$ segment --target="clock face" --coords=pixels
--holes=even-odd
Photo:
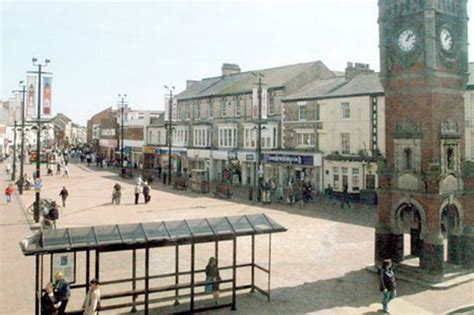
[[[416,33],[411,29],[406,29],[400,33],[398,37],[398,45],[401,51],[406,53],[409,52],[413,51],[415,47],[417,39]]]
[[[453,39],[452,34],[450,30],[444,27],[443,27],[440,32],[440,40],[441,46],[445,51],[449,51],[452,49],[453,45]]]

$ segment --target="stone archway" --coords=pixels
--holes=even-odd
[[[417,201],[412,198],[404,198],[392,207],[391,218],[392,229],[395,234],[401,235],[401,239],[403,239],[405,234],[410,234],[410,247],[409,254],[413,257],[420,257],[423,247],[423,234],[426,229],[426,223],[427,221],[425,212],[422,206]],[[403,251],[399,254],[405,259],[404,248],[404,240],[403,242],[400,251]]]
[[[463,229],[464,217],[463,209],[460,203],[452,197],[451,197],[442,203],[439,213],[440,217],[440,231],[443,238],[447,240],[447,250],[447,255],[446,259],[448,263],[455,264],[462,264],[462,240],[461,238]]]

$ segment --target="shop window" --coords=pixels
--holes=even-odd
[[[359,191],[360,189],[360,184],[359,169],[357,168],[353,168],[352,171],[352,190],[355,191]]]

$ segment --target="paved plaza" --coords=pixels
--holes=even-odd
[[[376,209],[358,205],[350,209],[341,210],[338,206],[311,207],[261,206],[235,200],[222,200],[203,195],[173,190],[158,183],[152,186],[151,200],[150,204],[133,205],[133,181],[122,179],[110,171],[88,168],[84,165],[71,164],[69,178],[57,176],[43,176],[42,197],[50,197],[59,201],[59,192],[64,185],[70,191],[67,206],[60,211],[59,227],[75,227],[106,224],[117,224],[265,213],[289,230],[285,233],[273,234],[271,292],[271,302],[267,303],[258,293],[238,295],[236,314],[377,314],[380,307],[381,296],[376,275],[367,272],[365,268],[373,263],[374,239],[374,225],[376,221]],[[31,218],[24,209],[34,201],[34,191],[26,191],[21,197],[17,195],[8,206],[3,199],[0,208],[0,228],[2,257],[1,262],[1,314],[32,314],[34,309],[34,257],[24,257],[18,244],[20,240],[33,233]],[[399,281],[398,297],[391,304],[391,314],[442,314],[474,303],[474,282],[467,283],[444,291],[429,290],[410,283]],[[131,258],[119,253],[102,255],[101,281],[124,277],[131,273]],[[174,248],[164,248],[151,253],[151,273],[172,271],[174,267]],[[213,251],[212,245],[197,245],[196,268],[203,268]],[[265,266],[268,247],[268,236],[257,237],[257,262]],[[111,205],[112,187],[118,180],[123,186],[122,203],[119,207]],[[239,256],[238,263],[249,262],[250,242],[244,238],[238,245]],[[226,251],[231,245],[223,243],[220,249],[220,265],[229,265],[232,257]],[[71,309],[78,308],[83,298],[84,290],[74,290],[70,305]],[[189,254],[184,245],[180,256],[181,268],[189,267]],[[257,284],[266,287],[266,278],[257,272]],[[247,281],[248,273],[240,270],[238,276],[239,281]],[[78,257],[78,274],[84,271]],[[26,165],[26,173],[31,174],[33,170],[32,166]],[[9,182],[2,171],[3,187]],[[103,286],[102,292],[106,293],[113,287]],[[226,309],[212,313],[222,314],[231,312]],[[139,275],[143,274],[143,270],[139,268]]]

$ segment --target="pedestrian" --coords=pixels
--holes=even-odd
[[[61,165],[59,161],[58,161],[56,165],[56,175],[61,175]]]
[[[14,192],[14,188],[13,184],[10,184],[6,187],[5,192],[6,202],[9,203],[11,202],[12,196]]]
[[[58,310],[62,303],[62,302],[58,301],[55,295],[54,294],[54,287],[53,283],[47,283],[41,298],[41,315],[56,315],[58,314]]]
[[[94,315],[98,314],[98,311],[100,307],[100,298],[101,296],[99,287],[99,283],[97,279],[92,279],[89,283],[89,290],[88,290],[83,303],[82,308],[84,312],[82,313],[85,315]]]
[[[149,187],[148,182],[145,181],[143,187],[143,189],[144,201],[146,205],[150,200],[151,196],[150,195],[150,185]]]
[[[68,177],[69,175],[68,167],[66,166],[64,166],[63,169],[63,177]]]
[[[54,228],[55,230],[57,227],[57,221],[59,218],[59,210],[55,201],[54,200],[51,204],[51,207],[47,215],[47,220],[48,218],[49,222]]]
[[[61,196],[62,202],[62,206],[65,207],[66,207],[66,200],[68,197],[68,191],[64,185],[61,191],[60,190],[59,196]]]
[[[135,186],[134,190],[135,200],[135,204],[138,204],[139,197],[141,193],[141,186],[137,183]]]
[[[161,178],[162,168],[161,164],[158,164],[157,169],[158,174],[158,178]]]
[[[53,169],[51,165],[48,165],[47,171],[47,175],[50,176],[54,175],[53,174]]]
[[[119,205],[120,205],[121,197],[121,185],[118,183],[116,183],[113,187],[112,204]]]
[[[382,264],[382,268],[380,270],[380,289],[383,293],[382,304],[384,313],[389,315],[388,306],[389,302],[396,297],[396,284],[395,275],[392,269],[392,263],[390,259],[385,259]]]
[[[10,173],[10,165],[7,161],[6,172],[8,176]]]
[[[66,279],[64,279],[64,276],[62,272],[58,271],[55,275],[55,279],[54,288],[55,295],[58,301],[61,303],[58,309],[58,315],[62,315],[65,314],[65,310],[67,306],[71,293],[70,289],[70,285]]]
[[[166,186],[167,180],[167,172],[164,172],[163,175],[163,184],[165,184]]]
[[[348,204],[347,205],[349,209],[351,208],[350,203],[350,196],[348,192],[348,187],[346,186],[344,186],[342,195],[341,204],[341,208],[344,208],[344,205]]]
[[[219,271],[216,260],[214,257],[210,257],[210,258],[205,270],[206,274],[206,279],[205,292],[208,293],[213,293],[214,301],[216,305],[218,304],[219,300],[219,281],[221,281],[221,277],[220,276]]]
[[[333,195],[334,192],[332,187],[331,184],[328,184],[328,186],[326,192],[328,200],[328,202],[331,206],[332,205],[334,204]]]

